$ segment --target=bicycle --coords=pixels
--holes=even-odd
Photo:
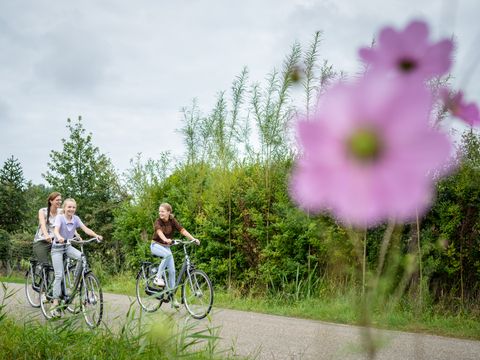
[[[41,306],[40,301],[40,283],[42,278],[46,278],[42,274],[42,269],[44,266],[44,264],[40,264],[36,259],[30,259],[29,263],[29,267],[25,275],[25,293],[28,301],[31,306],[35,308],[39,308]],[[73,284],[73,270],[75,267],[73,260],[67,257],[64,264],[66,285],[69,290]],[[68,308],[70,312],[72,308]]]
[[[67,240],[63,246],[71,246],[72,243],[80,245],[80,250],[82,254],[79,265],[76,269],[73,281],[71,276],[73,273],[69,267],[64,267],[65,274],[62,284],[62,292],[60,298],[63,302],[62,306],[67,308],[71,312],[75,313],[81,310],[84,316],[85,321],[90,328],[95,328],[100,324],[103,314],[103,293],[99,281],[90,269],[88,263],[83,247],[83,245],[94,241],[101,242],[98,238],[93,238],[86,240],[81,240],[77,238]],[[47,265],[43,267],[42,279],[40,283],[40,297],[44,300],[40,302],[43,315],[49,320],[53,317],[51,313],[53,309],[53,283],[54,275],[53,266]],[[80,306],[75,306],[74,302],[78,296]],[[67,288],[67,282],[71,281],[72,285],[70,289]]]
[[[27,299],[29,303],[32,307],[36,308],[40,307],[40,298],[39,291],[40,287],[39,287],[41,279],[42,279],[41,274],[41,265],[39,265],[37,260],[31,258],[29,262],[29,267],[25,275],[25,292]]]
[[[196,269],[187,252],[187,246],[196,242],[192,241],[173,240],[172,246],[179,245],[183,245],[184,259],[181,269],[177,276],[174,289],[169,289],[165,271],[163,274],[166,286],[162,287],[154,285],[153,280],[155,279],[160,262],[156,266],[152,262],[144,261],[141,266],[136,278],[136,297],[141,308],[148,312],[153,312],[159,309],[163,302],[168,303],[181,285],[181,303],[184,304],[187,310],[192,317],[196,319],[201,319],[207,316],[211,310],[213,303],[213,289],[212,284],[206,273],[201,270]]]

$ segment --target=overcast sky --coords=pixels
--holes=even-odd
[[[358,69],[357,48],[368,45],[383,25],[401,28],[414,17],[429,21],[432,39],[455,35],[457,43],[454,85],[465,87],[467,99],[480,102],[480,68],[471,76],[467,74],[475,62],[479,62],[480,27],[479,23],[480,1],[474,0],[229,0],[144,0],[130,1],[108,0],[83,1],[1,0],[0,8],[0,167],[11,154],[21,161],[26,179],[38,183],[45,183],[40,174],[46,173],[50,150],[62,150],[61,139],[68,137],[65,119],[82,116],[85,128],[93,134],[93,143],[112,159],[114,166],[122,173],[129,165],[129,160],[141,151],[144,158],[157,158],[160,152],[169,150],[176,155],[183,154],[182,137],[177,131],[181,126],[180,108],[189,104],[196,97],[201,109],[208,113],[218,92],[229,89],[232,81],[245,65],[249,68],[251,81],[262,81],[275,66],[279,69],[294,40],[307,47],[317,29],[324,32],[320,56],[330,61],[338,69],[353,73]]]

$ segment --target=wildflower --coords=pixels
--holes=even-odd
[[[378,45],[371,48],[364,48],[360,49],[359,54],[362,59],[371,66],[372,71],[378,70],[385,73],[392,73],[405,78],[418,78],[423,80],[442,75],[446,73],[450,68],[452,62],[451,55],[453,48],[453,41],[446,39],[433,44],[428,42],[428,29],[427,24],[421,21],[413,21],[402,31],[396,31],[389,27],[384,28],[380,33],[378,39]]]
[[[289,71],[288,75],[292,83],[299,83],[304,77],[304,70],[301,66],[297,65],[294,65]]]
[[[478,108],[476,104],[472,102],[467,104],[463,99],[463,92],[461,91],[451,94],[447,88],[442,88],[440,91],[440,96],[444,103],[446,109],[453,115],[463,120],[463,121],[471,126],[480,126],[480,113]]]
[[[447,136],[431,127],[429,122],[432,100],[431,95],[423,85],[393,81],[371,74],[352,84],[337,84],[324,95],[313,120],[309,121],[302,120],[298,121],[298,139],[302,153],[296,164],[291,180],[291,195],[301,207],[315,212],[330,211],[341,221],[354,225],[364,227],[377,224],[383,220],[394,218],[398,221],[411,220],[417,212],[425,211],[433,194],[433,178],[426,175],[444,165],[449,156],[451,144]]]

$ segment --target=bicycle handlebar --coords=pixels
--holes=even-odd
[[[77,237],[75,237],[70,239],[64,239],[66,240],[62,243],[59,243],[55,241],[54,244],[56,246],[62,246],[66,245],[70,243],[79,244],[81,245],[89,243],[95,241],[100,244],[101,240],[96,237],[91,238],[87,240],[84,240]]]
[[[196,241],[194,241],[198,239],[192,240],[186,240],[174,239],[173,238],[171,246],[180,245],[187,245],[196,244]]]
[[[99,238],[95,237],[91,238],[87,240],[80,239],[77,237],[73,237],[75,238],[69,239],[66,241],[72,242],[78,244],[86,244],[95,241],[98,243],[102,242],[101,241]]]

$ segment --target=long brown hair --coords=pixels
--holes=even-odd
[[[47,211],[46,220],[47,224],[50,216],[51,201],[53,201],[56,197],[61,196],[61,193],[57,192],[53,192],[48,196],[47,201]]]

